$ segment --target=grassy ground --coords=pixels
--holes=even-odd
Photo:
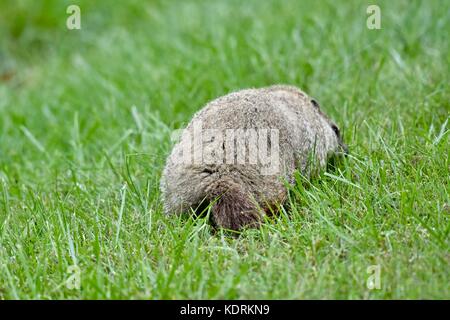
[[[74,1],[29,1],[0,2],[0,298],[153,298],[302,298],[450,298],[449,215],[450,90],[449,61],[450,2],[446,1],[376,1],[381,8],[382,30],[366,29],[366,7],[373,2],[359,1],[164,1],[141,2],[75,1],[81,6],[82,30],[66,30],[66,6]],[[171,147],[170,130],[183,126],[206,101],[237,89],[263,86],[278,83],[295,84],[314,96],[342,129],[352,154],[338,170],[323,174],[312,181],[300,181],[291,190],[290,208],[258,230],[248,230],[237,238],[213,232],[206,221],[162,216],[158,184],[164,161]],[[372,290],[367,287],[369,266],[379,266],[381,288]],[[80,274],[80,289],[76,289],[76,274]]]

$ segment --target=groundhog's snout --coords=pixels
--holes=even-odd
[[[235,230],[258,226],[266,213],[285,201],[287,192],[285,182],[294,183],[294,172],[298,170],[305,175],[309,175],[313,165],[325,166],[331,153],[348,153],[348,146],[343,142],[339,129],[323,112],[316,101],[297,88],[290,86],[273,86],[268,88],[241,90],[213,100],[196,113],[169,156],[161,180],[161,188],[165,212],[168,214],[188,212],[202,204],[211,204],[211,222],[218,227]],[[319,161],[311,161],[311,154]]]
[[[349,153],[349,149],[348,146],[344,143],[340,143],[341,151],[343,153],[346,155],[350,154]]]

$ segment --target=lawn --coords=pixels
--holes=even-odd
[[[26,1],[2,1],[0,5],[0,299],[330,299],[450,299],[450,176],[450,90],[449,67],[450,2],[446,1],[218,1]],[[186,125],[192,115],[211,99],[242,88],[265,86],[278,83],[295,84],[316,99],[342,130],[351,154],[339,167],[308,180],[298,176],[298,183],[291,188],[289,201],[276,218],[266,222],[260,229],[246,230],[237,237],[212,229],[205,218],[164,216],[158,185],[164,163],[172,145],[171,132]],[[81,10],[81,30],[67,30],[67,5],[78,4]],[[381,10],[381,29],[367,29],[367,6],[377,3]]]

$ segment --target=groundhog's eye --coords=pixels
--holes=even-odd
[[[337,137],[340,137],[340,132],[337,126],[333,124],[331,126],[333,131],[334,131]]]
[[[311,102],[316,109],[319,109],[320,108],[319,104],[315,99],[311,99]]]

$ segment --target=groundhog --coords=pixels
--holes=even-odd
[[[265,214],[271,214],[276,206],[283,204],[287,196],[287,183],[293,184],[295,170],[308,177],[312,169],[325,166],[331,155],[347,153],[347,146],[343,143],[338,127],[321,111],[318,103],[296,87],[284,85],[276,85],[258,89],[247,89],[231,93],[209,102],[204,108],[197,112],[180,137],[167,160],[161,180],[161,188],[165,214],[179,214],[184,212],[199,213],[210,207],[210,218],[213,226],[234,230],[258,226]]]

